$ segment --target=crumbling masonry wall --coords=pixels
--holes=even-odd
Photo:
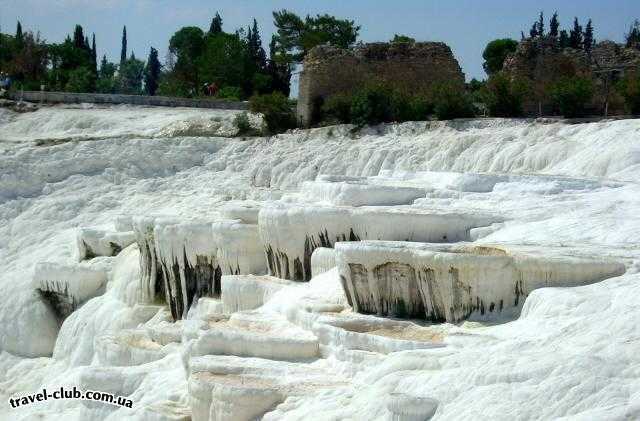
[[[323,100],[333,94],[351,92],[369,81],[380,81],[392,87],[414,93],[427,91],[434,83],[445,82],[464,83],[464,75],[450,48],[446,44],[439,42],[421,42],[417,43],[380,43],[362,44],[352,49],[343,49],[327,46],[317,46],[307,53],[299,80],[298,117],[301,124],[307,126],[312,123],[314,111]]]

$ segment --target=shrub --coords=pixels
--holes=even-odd
[[[617,90],[624,99],[626,107],[629,113],[636,115],[640,114],[640,74],[630,73],[625,76],[625,78],[620,81],[617,86]]]
[[[249,136],[257,134],[255,129],[251,126],[247,112],[244,112],[237,115],[236,116],[233,121],[234,125],[238,130],[237,135],[240,136]]]
[[[218,92],[217,97],[221,99],[224,99],[236,101],[241,100],[242,92],[241,88],[234,86],[226,86],[221,88]]]
[[[263,114],[268,131],[272,134],[281,133],[289,129],[296,127],[296,119],[288,99],[280,92],[263,95],[255,95],[250,98],[249,103],[250,111]]]
[[[447,120],[457,118],[474,117],[474,110],[469,97],[462,86],[452,83],[443,83],[434,87],[432,93],[432,98],[434,106],[434,113],[439,120]]]
[[[392,121],[393,117],[392,93],[386,88],[381,85],[371,85],[362,89],[355,94],[352,101],[350,109],[351,119],[354,125],[360,128],[366,125],[375,125],[384,122]]]
[[[585,113],[585,106],[590,102],[593,97],[594,91],[593,84],[590,79],[581,77],[572,77],[561,79],[552,86],[550,92],[553,102],[558,108],[563,116],[570,118],[583,116]]]
[[[335,121],[341,123],[351,123],[351,106],[353,98],[352,95],[343,93],[333,95],[327,98],[322,107],[322,111],[323,119],[330,121]]]
[[[484,99],[491,115],[498,117],[517,117],[523,115],[523,103],[525,96],[529,91],[528,86],[522,79],[512,79],[500,71],[490,77],[484,89]]]

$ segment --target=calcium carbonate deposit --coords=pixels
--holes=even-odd
[[[26,115],[0,110],[0,419],[121,420],[393,420],[527,419],[624,420],[640,418],[640,119],[575,124],[559,121],[491,119],[408,123],[368,128],[354,134],[347,125],[304,130],[263,138],[235,138],[234,111],[155,108],[75,106],[47,107]],[[49,400],[11,408],[9,400],[46,389],[76,388],[128,397],[132,408],[84,400]]]

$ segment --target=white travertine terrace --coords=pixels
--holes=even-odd
[[[271,274],[282,278],[300,281],[308,281],[311,277],[311,255],[317,247],[332,247],[338,241],[379,240],[391,240],[425,242],[452,242],[468,240],[470,228],[488,225],[501,219],[499,217],[480,213],[468,213],[407,207],[341,207],[316,205],[284,204],[279,203],[263,207],[259,215],[259,226],[260,236],[264,245]]]
[[[51,305],[60,319],[63,320],[89,299],[102,294],[107,282],[107,272],[106,268],[94,265],[63,265],[55,263],[42,262],[36,265],[33,281],[34,286]]]
[[[269,276],[245,275],[224,275],[221,281],[222,292],[221,296],[222,300],[224,313],[230,314],[235,312],[255,309],[261,306],[266,302],[277,292],[283,288],[292,285],[292,281],[289,281]]]
[[[80,228],[77,234],[78,256],[79,261],[90,259],[97,256],[112,256],[116,255],[123,249],[136,241],[135,233],[131,230],[127,231],[119,231],[113,232],[88,228]]]
[[[542,287],[576,286],[595,282],[624,273],[625,265],[621,262],[594,257],[576,257],[561,249],[509,245],[471,244],[460,244],[454,245],[375,241],[345,242],[336,244],[337,262],[346,295],[355,311],[386,316],[421,318],[436,321],[458,322],[473,314],[482,316],[521,306],[531,291]]]

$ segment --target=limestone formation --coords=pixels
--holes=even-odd
[[[439,322],[458,322],[472,315],[485,316],[519,308],[531,291],[543,287],[576,286],[595,282],[624,273],[625,267],[623,263],[594,257],[575,257],[560,249],[513,246],[499,246],[466,244],[450,245],[398,242],[365,241],[361,242],[345,242],[336,244],[336,252],[341,281],[349,302],[356,312],[406,318],[419,318]]]

